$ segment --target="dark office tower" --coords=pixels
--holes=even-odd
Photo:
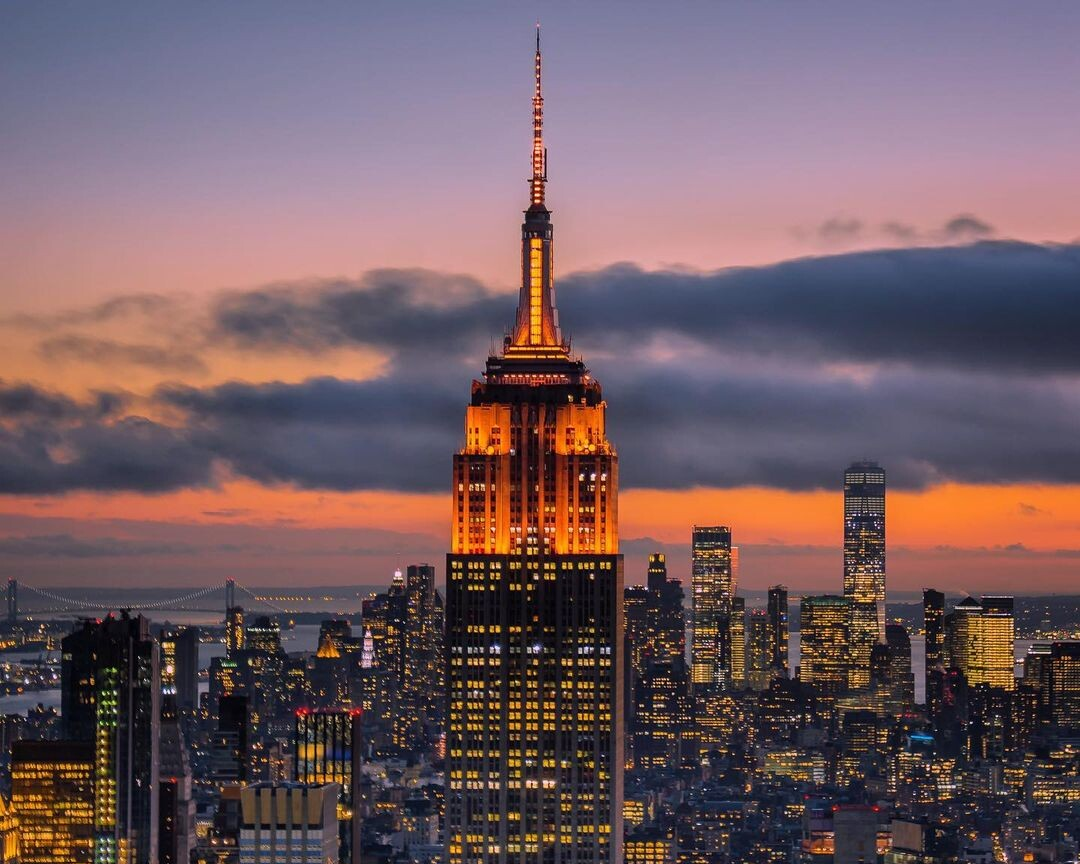
[[[787,586],[777,585],[768,589],[768,603],[767,608],[770,634],[771,654],[771,665],[785,676],[789,676],[789,614],[788,591]]]
[[[248,698],[243,695],[228,695],[220,699],[217,728],[210,736],[210,753],[211,775],[214,782],[219,785],[243,783],[251,780],[251,722]]]
[[[734,583],[732,566],[731,529],[723,526],[710,527],[694,526],[692,534],[692,611],[693,629],[691,659],[692,680],[696,688],[702,692],[727,689],[731,682],[730,622],[732,603],[736,587]]]
[[[633,752],[636,767],[647,769],[672,769],[678,767],[682,737],[692,726],[693,712],[688,669],[684,658],[679,657],[669,660],[650,662],[636,686],[636,710]]]
[[[537,49],[531,198],[522,229],[522,281],[516,322],[499,355],[489,357],[483,379],[474,383],[466,415],[464,447],[454,456],[452,546],[447,565],[448,720],[446,742],[447,862],[598,864],[622,864],[623,698],[622,559],[618,551],[616,453],[605,432],[605,408],[600,386],[560,336],[552,278],[552,223],[544,201],[545,159],[541,134],[540,53]]]
[[[929,716],[934,717],[940,708],[940,687],[932,686],[932,680],[940,680],[940,676],[936,677],[932,675],[932,670],[944,668],[945,661],[944,646],[944,626],[945,594],[934,589],[923,589],[923,624],[925,647],[924,677],[926,706]]]
[[[11,803],[19,822],[21,864],[89,864],[94,861],[94,744],[90,742],[52,741],[15,741],[11,747]]]
[[[650,602],[656,607],[653,615],[655,619],[655,658],[660,661],[684,657],[686,633],[684,606],[684,593],[680,580],[668,577],[665,555],[661,553],[652,553],[649,557],[647,580],[647,585],[650,595]]]
[[[852,656],[852,688],[865,687],[868,682],[868,663],[871,646],[885,641],[886,554],[885,533],[885,471],[875,462],[855,462],[844,473],[844,595],[851,603],[850,637]]]
[[[199,664],[198,660],[199,638],[198,627],[182,627],[163,632],[161,638],[161,674],[163,693],[175,696],[175,704],[180,711],[194,711],[198,706],[198,680]]]
[[[192,797],[192,773],[179,721],[179,714],[174,697],[166,695],[163,701],[161,721],[159,806],[159,864],[188,864],[195,840],[195,803]]]
[[[337,810],[339,817],[339,861],[343,864],[360,864],[360,835],[361,821],[357,808],[360,802],[359,790],[362,749],[361,730],[361,713],[358,709],[343,710],[311,710],[301,709],[296,712],[293,740],[293,751],[295,755],[294,781],[309,785],[336,783],[340,788],[340,798]]]
[[[803,683],[812,685],[822,697],[834,697],[847,689],[851,663],[848,633],[851,602],[845,597],[827,595],[802,598],[800,609],[801,648],[800,669],[800,679]],[[869,677],[869,657],[867,663],[867,680]]]
[[[119,619],[111,616],[99,621],[87,621],[62,640],[62,718],[64,739],[93,742],[95,749],[95,789],[94,860],[103,864],[141,864],[158,860],[158,796],[161,693],[158,645],[150,637],[148,620],[140,616],[132,619],[125,613]]]
[[[1046,716],[1050,723],[1064,730],[1076,731],[1080,729],[1080,641],[1058,641],[1051,644],[1049,656],[1045,664]]]
[[[909,710],[915,705],[914,676],[912,668],[912,654],[910,638],[905,626],[897,624],[888,624],[886,628],[886,643],[889,650],[889,676],[893,699],[905,710]]]
[[[401,725],[404,733],[401,737],[403,746],[422,746],[428,741],[427,734],[443,719],[445,698],[443,639],[444,622],[440,599],[435,588],[435,567],[428,564],[407,566],[404,598],[405,608],[401,692],[401,701],[405,709],[398,714],[404,721]]]
[[[238,606],[231,606],[226,609],[225,627],[226,647],[226,656],[230,658],[245,647],[244,610]]]
[[[747,616],[747,649],[746,656],[747,682],[750,688],[758,691],[765,690],[777,672],[772,663],[773,658],[770,621],[766,609],[752,609]]]
[[[636,714],[635,693],[645,671],[646,666],[653,658],[650,615],[649,590],[646,586],[633,585],[624,588],[623,598],[624,638],[624,680],[625,684],[624,707],[624,720],[631,725]]]

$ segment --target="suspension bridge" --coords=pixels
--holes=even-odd
[[[120,589],[96,590],[93,595],[81,597],[66,595],[50,589],[36,586],[11,578],[7,584],[7,621],[14,624],[21,614],[32,615],[91,613],[126,610],[134,612],[172,611],[195,612],[224,612],[229,608],[253,604],[279,614],[292,614],[298,610],[286,609],[274,602],[275,598],[268,597],[230,579],[221,584],[206,586],[172,597],[139,600],[132,597],[125,597]],[[214,603],[215,596],[219,598],[220,603]]]

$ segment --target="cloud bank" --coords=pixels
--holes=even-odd
[[[887,465],[893,486],[916,488],[946,481],[1080,483],[1080,247],[983,241],[974,245],[861,252],[709,273],[645,271],[626,264],[566,277],[557,285],[564,330],[604,384],[624,487],[763,486],[784,489],[837,488],[839,471],[853,458],[875,457]],[[374,271],[361,279],[282,284],[222,294],[195,318],[183,320],[183,355],[173,356],[179,333],[169,333],[168,298],[122,298],[50,319],[8,319],[4,325],[42,334],[45,349],[88,362],[131,363],[177,375],[202,368],[201,354],[211,349],[258,357],[285,351],[313,355],[355,346],[386,357],[379,377],[356,381],[324,376],[297,382],[238,381],[212,385],[164,380],[147,393],[106,392],[78,398],[24,382],[0,382],[0,494],[52,494],[76,489],[158,491],[211,485],[229,475],[314,489],[442,491],[450,480],[450,455],[459,444],[469,380],[481,372],[484,355],[512,320],[515,298],[469,278],[422,271]],[[153,315],[162,345],[87,342],[66,327]],[[956,239],[990,231],[971,216],[946,225]]]

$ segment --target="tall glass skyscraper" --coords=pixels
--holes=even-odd
[[[93,782],[94,794],[94,864],[136,864],[158,860],[158,800],[161,685],[158,646],[150,635],[148,618],[121,616],[89,621],[62,640],[62,726],[65,740],[93,742],[95,757]]]
[[[770,654],[770,665],[785,678],[789,675],[789,609],[788,588],[782,584],[768,588],[767,610],[769,626]]]
[[[466,413],[464,447],[454,456],[452,548],[447,560],[446,640],[447,644],[446,845],[448,862],[594,864],[622,862],[623,685],[622,558],[617,547],[617,453],[607,438],[602,388],[560,335],[552,274],[552,223],[545,204],[546,158],[542,135],[541,59],[538,35],[535,68],[531,194],[522,229],[522,278],[516,322],[499,355],[489,357],[483,379],[474,382]]]
[[[703,693],[707,690],[723,690],[730,687],[732,666],[730,625],[735,588],[732,561],[731,530],[725,526],[694,526],[692,533],[691,563],[692,615],[693,626],[691,660],[692,680],[696,689]]]
[[[851,603],[850,642],[853,657],[851,686],[858,688],[868,685],[869,656],[873,645],[885,642],[886,558],[885,525],[885,505],[886,477],[884,469],[875,462],[855,462],[844,472],[844,595]]]

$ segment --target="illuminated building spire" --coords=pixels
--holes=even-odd
[[[525,212],[525,220],[522,226],[522,281],[516,320],[512,336],[507,339],[506,355],[522,358],[565,359],[568,355],[560,333],[554,294],[552,256],[552,226],[549,212],[545,204],[545,187],[547,180],[547,158],[543,138],[542,58],[540,47],[539,23],[537,27],[535,62],[535,86],[533,100],[533,128],[532,173],[530,180],[530,206]]]
[[[535,86],[533,100],[533,132],[532,175],[530,181],[530,204],[544,206],[546,176],[546,150],[543,143],[543,106],[542,83],[542,59],[540,43],[540,26],[538,21],[536,29],[535,76]]]

